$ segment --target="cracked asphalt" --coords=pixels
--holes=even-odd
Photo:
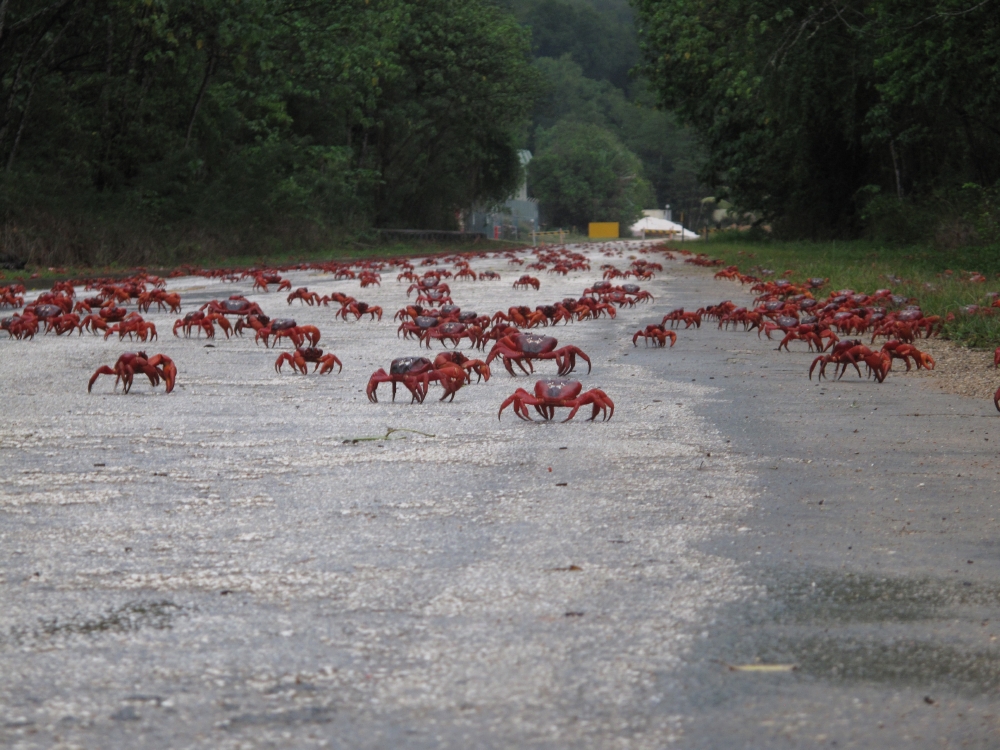
[[[16,748],[555,747],[1000,747],[1000,549],[997,542],[996,413],[991,403],[935,393],[897,371],[880,385],[851,376],[818,384],[805,376],[813,354],[708,324],[679,334],[673,349],[632,347],[631,333],[676,307],[750,301],[745,289],[678,262],[665,262],[665,273],[643,284],[657,299],[608,319],[545,330],[590,354],[594,367],[573,376],[608,393],[617,406],[610,422],[526,423],[496,409],[513,390],[535,382],[495,368],[491,381],[462,388],[453,403],[390,401],[387,387],[373,406],[363,394],[369,375],[395,357],[427,353],[396,335],[392,314],[407,298],[389,271],[373,290],[308,271],[284,275],[320,294],[340,290],[387,310],[381,323],[334,321],[334,308],[288,307],[282,294],[250,294],[250,286],[189,277],[171,280],[187,311],[208,300],[244,292],[269,314],[320,327],[323,347],[344,361],[343,374],[301,376],[272,369],[276,353],[245,339],[176,339],[169,334],[175,316],[152,315],[162,338],[144,349],[173,357],[180,373],[171,395],[138,381],[126,397],[102,377],[87,394],[89,374],[136,346],[86,335],[0,342],[0,746]],[[514,291],[509,284],[523,271],[496,257],[473,264],[503,274],[500,282],[450,282],[456,303],[480,313],[578,296],[609,259],[590,246],[593,270],[561,278],[540,272],[541,290]]]

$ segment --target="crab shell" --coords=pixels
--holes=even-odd
[[[426,369],[431,369],[432,363],[427,358],[421,357],[402,357],[392,360],[390,367],[390,375],[404,375],[416,372],[420,372]]]
[[[546,336],[540,334],[518,333],[512,337],[515,342],[521,351],[527,354],[540,354],[549,352],[554,350],[557,345],[557,341],[554,337]]]
[[[544,379],[536,382],[534,389],[536,397],[540,399],[553,400],[562,400],[573,399],[581,393],[582,389],[582,383],[578,381],[563,379]]]

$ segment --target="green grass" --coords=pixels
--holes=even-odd
[[[1000,247],[969,247],[944,251],[922,246],[894,247],[867,241],[832,242],[805,242],[749,241],[734,233],[723,233],[698,244],[699,251],[723,260],[726,265],[738,265],[741,272],[759,276],[759,268],[773,269],[777,278],[787,270],[795,271],[790,280],[799,281],[813,277],[829,278],[830,282],[822,291],[849,288],[862,293],[871,293],[880,288],[889,288],[895,293],[914,299],[926,315],[955,315],[955,320],[945,323],[943,336],[969,346],[994,348],[1000,343],[1000,308],[990,308],[979,314],[967,315],[961,311],[964,306],[974,304],[986,307],[992,303],[986,292],[1000,291]],[[987,282],[973,282],[966,280],[971,272],[980,273],[987,277]],[[903,282],[892,281],[893,276]],[[687,248],[696,249],[694,243]]]

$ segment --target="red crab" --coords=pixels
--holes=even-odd
[[[663,317],[661,324],[664,325],[669,321],[671,324],[671,328],[679,326],[683,321],[685,328],[689,328],[693,325],[698,328],[700,328],[702,317],[701,312],[687,312],[682,307],[672,311]]]
[[[167,293],[160,289],[155,289],[151,291],[139,293],[138,302],[138,308],[139,312],[148,312],[152,304],[156,303],[159,311],[166,307],[172,313],[179,313],[181,310],[181,299],[179,294],[175,293]]]
[[[411,393],[411,404],[414,400],[421,404],[426,397],[431,379],[440,381],[445,391],[441,401],[449,396],[453,399],[456,392],[466,383],[466,372],[459,366],[453,363],[445,363],[440,367],[435,368],[431,361],[423,357],[401,357],[393,360],[388,374],[381,368],[371,375],[366,391],[369,399],[374,403],[378,401],[376,391],[379,384],[383,382],[391,382],[394,401],[397,383],[402,383]]]
[[[301,347],[308,340],[310,346],[316,347],[321,336],[319,328],[309,325],[299,327],[294,319],[273,319],[265,326],[256,329],[255,338],[255,343],[264,342],[266,347],[270,347],[272,343],[270,340],[273,336],[275,345],[283,338],[289,338],[295,347]]]
[[[545,312],[538,310],[532,311],[530,307],[524,306],[509,307],[506,315],[503,311],[499,311],[492,316],[492,323],[501,322],[509,323],[520,328],[530,328],[549,323]]]
[[[366,303],[352,300],[335,313],[335,317],[342,317],[345,321],[347,314],[354,315],[356,320],[360,320],[361,316],[368,315],[373,322],[377,318],[381,320],[383,311],[380,306],[370,305]]]
[[[649,345],[649,340],[653,339],[655,345],[659,347],[664,347],[668,338],[670,339],[670,348],[676,343],[676,334],[671,330],[667,329],[661,324],[649,324],[644,330],[640,330],[635,333],[633,337],[633,344],[637,347],[637,340],[640,336],[643,337],[647,346]]]
[[[158,339],[158,335],[154,324],[144,320],[138,313],[134,312],[128,315],[123,321],[108,328],[105,332],[105,341],[114,333],[119,333],[119,340],[123,340],[125,335],[129,335],[130,340],[135,336],[145,343],[149,338]]]
[[[31,314],[21,315],[14,315],[0,320],[0,328],[8,333],[11,338],[20,340],[25,338],[29,339],[33,339],[38,330],[39,324],[38,318]]]
[[[192,311],[180,319],[176,320],[173,326],[173,335],[178,336],[178,329],[182,329],[185,337],[189,337],[191,333],[192,329],[197,329],[199,337],[203,330],[208,338],[214,338],[215,332],[212,320],[204,313],[200,311]]]
[[[911,369],[911,364],[910,359],[912,358],[918,370],[922,368],[933,370],[936,364],[934,359],[928,354],[922,352],[912,345],[895,340],[891,340],[882,347],[881,352],[888,354],[891,360],[896,359],[902,359],[905,363],[908,373]]]
[[[475,359],[470,359],[460,352],[456,351],[449,351],[438,354],[434,361],[434,368],[438,369],[449,363],[457,365],[466,371],[466,382],[471,384],[471,375],[474,371],[478,375],[477,383],[484,380],[488,382],[491,376],[491,371],[489,366],[481,360]]]
[[[496,272],[492,271],[486,271],[479,274],[479,280],[500,280],[501,278],[500,274]]]
[[[301,287],[290,293],[286,299],[290,306],[294,300],[298,299],[310,306],[320,304],[321,300],[320,296],[316,292],[311,292],[305,287]]]
[[[282,365],[286,362],[303,374],[307,374],[307,363],[315,363],[313,372],[319,371],[320,375],[326,374],[332,371],[335,365],[339,368],[338,372],[342,372],[342,362],[332,353],[324,355],[323,350],[315,347],[298,347],[292,353],[284,352],[280,354],[275,363],[275,369],[280,373]]]
[[[450,296],[450,292],[445,289],[445,284],[438,287],[419,290],[416,300],[417,304],[425,303],[432,306],[453,304],[453,300]]]
[[[513,283],[513,288],[518,289],[526,289],[531,287],[538,291],[541,282],[536,278],[527,275],[523,275]]]
[[[838,343],[830,350],[830,354],[817,357],[813,362],[809,371],[810,380],[814,368],[820,363],[818,379],[822,378],[825,374],[825,366],[830,363],[835,363],[835,372],[839,380],[847,370],[847,366],[854,366],[861,378],[861,373],[858,366],[858,362],[865,362],[871,376],[872,373],[879,383],[883,382],[891,366],[890,354],[882,351],[874,352],[857,340],[845,340]]]
[[[547,421],[553,418],[557,407],[572,408],[564,422],[573,418],[581,407],[588,405],[593,406],[591,421],[600,413],[604,420],[610,419],[614,412],[614,403],[601,389],[593,389],[582,393],[582,384],[578,381],[559,379],[537,381],[534,388],[534,395],[521,388],[503,402],[498,413],[498,420],[507,406],[512,405],[515,414],[522,419],[533,422],[527,407],[532,406]]]
[[[417,315],[412,321],[408,320],[403,320],[397,331],[397,337],[401,332],[404,338],[408,339],[414,336],[419,340],[422,340],[425,331],[437,325],[439,322],[438,316],[428,315]]]
[[[443,292],[447,295],[450,295],[450,288],[446,283],[441,283],[438,275],[430,273],[422,277],[418,277],[416,282],[412,284],[408,287],[407,294],[408,298],[413,290],[417,290],[419,294],[430,289],[437,289]]]
[[[97,369],[88,384],[88,392],[91,392],[93,385],[101,374],[116,375],[115,388],[120,380],[123,385],[123,392],[128,393],[131,387],[134,375],[138,373],[146,375],[153,386],[157,386],[162,379],[166,386],[166,393],[170,393],[173,389],[177,373],[176,367],[170,358],[162,354],[157,354],[150,357],[144,352],[130,352],[121,355],[113,367],[103,366]]]
[[[213,300],[203,305],[199,309],[203,311],[207,310],[212,313],[224,316],[231,315],[241,316],[254,315],[263,316],[263,312],[257,303],[252,302],[240,295],[233,295],[227,300],[221,301],[217,300]]]
[[[49,318],[45,321],[46,325],[45,334],[51,330],[55,331],[56,335],[62,335],[65,333],[70,333],[78,328],[80,324],[79,314],[69,313],[59,316]]]
[[[432,340],[440,340],[443,344],[449,340],[454,346],[458,347],[462,339],[468,337],[473,346],[478,346],[483,332],[479,326],[469,325],[460,322],[450,321],[426,328],[421,331],[420,337],[425,345],[430,348]]]
[[[254,277],[254,282],[253,289],[260,289],[265,292],[269,292],[269,284],[278,284],[278,291],[291,290],[291,282],[286,279],[282,279],[277,273],[269,272],[259,272]]]
[[[494,345],[486,359],[486,365],[498,356],[502,358],[506,369],[512,375],[516,375],[511,364],[516,363],[526,375],[533,371],[532,359],[556,359],[559,376],[565,376],[575,369],[577,354],[588,363],[588,374],[591,369],[591,360],[583,351],[573,345],[557,349],[558,340],[553,337],[527,333],[517,333],[503,337]]]

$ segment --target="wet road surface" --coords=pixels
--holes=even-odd
[[[181,372],[173,395],[139,382],[125,397],[104,377],[87,393],[89,374],[137,346],[89,336],[0,342],[3,425],[0,442],[0,746],[21,747],[622,747],[997,747],[1000,734],[1000,598],[993,404],[933,393],[896,372],[882,385],[852,377],[819,385],[805,377],[811,354],[773,352],[776,343],[706,324],[667,350],[632,347],[631,334],[671,309],[750,299],[740,287],[679,263],[666,263],[666,273],[644,284],[657,300],[607,319],[545,331],[588,352],[595,367],[576,371],[585,388],[603,388],[617,404],[612,421],[528,424],[496,409],[513,390],[535,382],[495,368],[492,380],[461,389],[454,403],[391,401],[385,384],[375,406],[363,394],[369,374],[395,357],[421,354],[416,342],[396,338],[392,314],[407,298],[387,269],[380,289],[302,271],[285,275],[321,294],[343,291],[387,310],[382,323],[334,321],[334,308],[289,307],[281,295],[198,278],[172,280],[188,311],[207,300],[244,292],[269,314],[320,326],[323,347],[345,361],[342,375],[275,374],[273,353],[247,339],[176,339],[168,334],[175,316],[152,315],[162,339],[144,348],[172,356]],[[540,291],[513,291],[509,284],[524,271],[499,258],[473,264],[502,273],[502,282],[450,282],[456,303],[481,312],[578,296],[608,259],[591,250],[593,271],[561,278],[542,273]],[[791,672],[752,669],[760,665],[795,665]]]

